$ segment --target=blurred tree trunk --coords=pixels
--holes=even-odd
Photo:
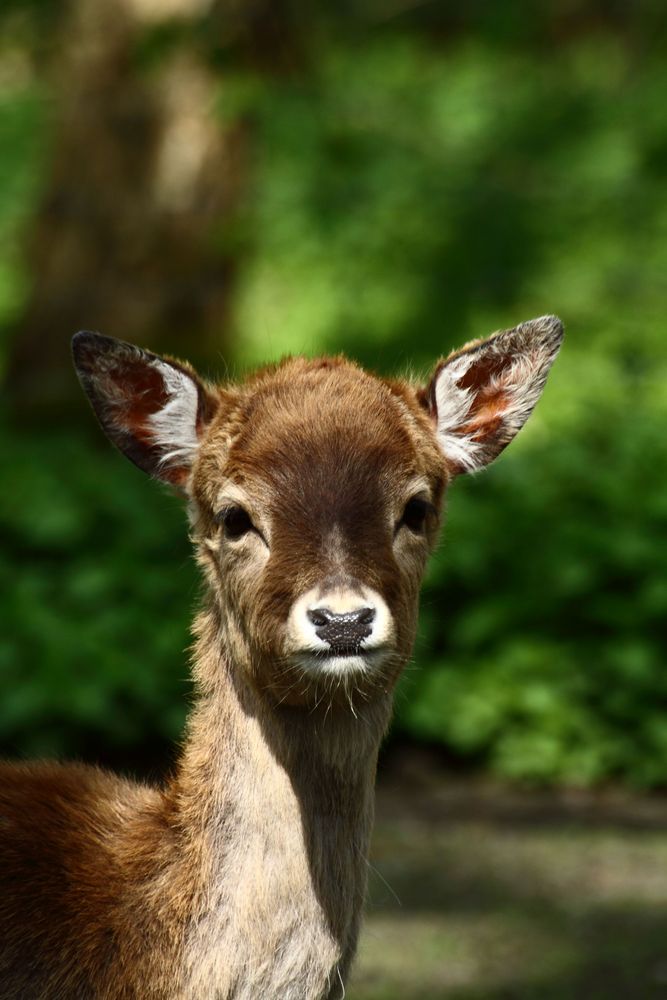
[[[234,231],[247,184],[249,129],[243,121],[222,126],[214,114],[219,83],[191,26],[201,26],[212,9],[208,0],[74,0],[63,10],[60,27],[49,46],[48,82],[54,95],[53,126],[55,136],[49,178],[30,233],[27,253],[31,294],[23,315],[13,334],[6,382],[15,411],[57,414],[66,409],[76,390],[69,358],[69,339],[76,330],[85,327],[162,350],[174,350],[200,360],[223,353],[228,343],[231,301],[238,267]],[[155,57],[140,59],[137,53],[165,26],[177,38]],[[264,8],[261,3],[253,12],[261,18]]]

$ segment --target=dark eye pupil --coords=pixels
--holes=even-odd
[[[417,498],[413,498],[407,504],[404,511],[401,523],[405,525],[411,530],[415,532],[420,532],[423,530],[427,515],[430,509],[430,505],[427,501]]]
[[[220,519],[228,538],[234,539],[238,538],[253,529],[253,524],[247,512],[241,506],[234,506],[226,509],[220,514]]]

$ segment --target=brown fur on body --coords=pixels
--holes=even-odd
[[[436,537],[445,486],[451,476],[499,452],[531,410],[560,341],[560,327],[541,319],[488,341],[492,364],[478,344],[437,367],[433,384],[425,389],[373,377],[343,359],[293,360],[263,371],[240,386],[207,387],[189,367],[92,334],[79,335],[74,347],[77,369],[104,429],[136,464],[187,493],[197,556],[209,588],[206,603],[195,624],[194,674],[197,694],[178,767],[164,789],[148,788],[81,765],[5,765],[0,768],[0,997],[42,1000],[258,1000],[332,1000],[341,996],[356,944],[364,898],[377,750],[389,720],[393,687],[413,645],[420,579]],[[317,603],[358,613],[362,602],[375,601],[376,621],[351,646],[321,639],[301,604],[310,594]]]

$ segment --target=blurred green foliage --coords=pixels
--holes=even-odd
[[[497,16],[427,31],[431,9],[358,30],[313,30],[306,68],[267,80],[256,69],[219,60],[219,127],[251,123],[254,173],[234,230],[213,234],[226,249],[236,245],[242,263],[234,313],[237,368],[293,351],[343,350],[381,370],[426,369],[438,355],[467,339],[548,311],[562,315],[569,333],[543,401],[520,439],[488,473],[452,486],[445,537],[425,586],[418,651],[398,695],[397,729],[444,744],[454,756],[516,779],[583,784],[614,777],[648,786],[667,782],[667,673],[664,662],[667,598],[667,341],[663,330],[667,303],[667,117],[664,112],[667,66],[660,47],[665,28],[652,4],[637,5],[626,20],[594,16],[594,5],[571,5],[575,24],[559,32],[551,7],[513,18]],[[179,733],[184,705],[186,622],[196,591],[178,506],[112,454],[69,431],[11,428],[2,431],[0,517],[2,601],[0,729],[2,748],[31,753],[86,752],[86,745],[144,748]],[[16,232],[16,219],[30,217],[48,123],[28,86],[0,100],[0,128],[16,137],[1,166],[0,233]],[[0,323],[17,311],[24,277],[11,248],[0,252]]]
[[[46,152],[48,124],[37,88],[33,86],[10,87],[4,94],[0,88],[0,140],[2,144],[0,159],[0,377],[3,371],[5,350],[3,333],[19,314],[25,298],[27,278],[22,262],[20,236],[27,217],[38,196]]]
[[[588,368],[598,356],[638,368],[665,364],[663,325],[667,255],[667,207],[664,196],[667,137],[663,101],[667,85],[667,68],[661,52],[642,54],[641,66],[629,40],[604,32],[579,36],[553,49],[524,49],[465,36],[448,46],[409,36],[380,33],[370,41],[324,49],[309,79],[253,90],[245,77],[221,87],[221,107],[232,115],[253,112],[258,123],[258,175],[246,222],[252,253],[244,272],[237,313],[241,355],[257,362],[288,350],[341,349],[384,368],[427,361],[461,341],[546,311],[562,312],[571,336],[568,350],[583,354]]]
[[[0,576],[2,599],[2,629],[0,633],[0,674],[4,688],[0,708],[0,746],[5,753],[35,755],[91,753],[114,760],[143,755],[150,763],[181,730],[189,687],[187,667],[188,622],[198,591],[180,503],[107,448],[96,452],[89,437],[45,430],[40,434],[15,431],[0,438]]]

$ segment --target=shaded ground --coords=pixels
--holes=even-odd
[[[506,791],[493,786],[443,779],[414,759],[380,780],[371,877],[371,897],[354,975],[348,989],[348,1000],[526,1000],[599,1000],[667,998],[667,799],[633,797],[623,793],[549,793]]]

